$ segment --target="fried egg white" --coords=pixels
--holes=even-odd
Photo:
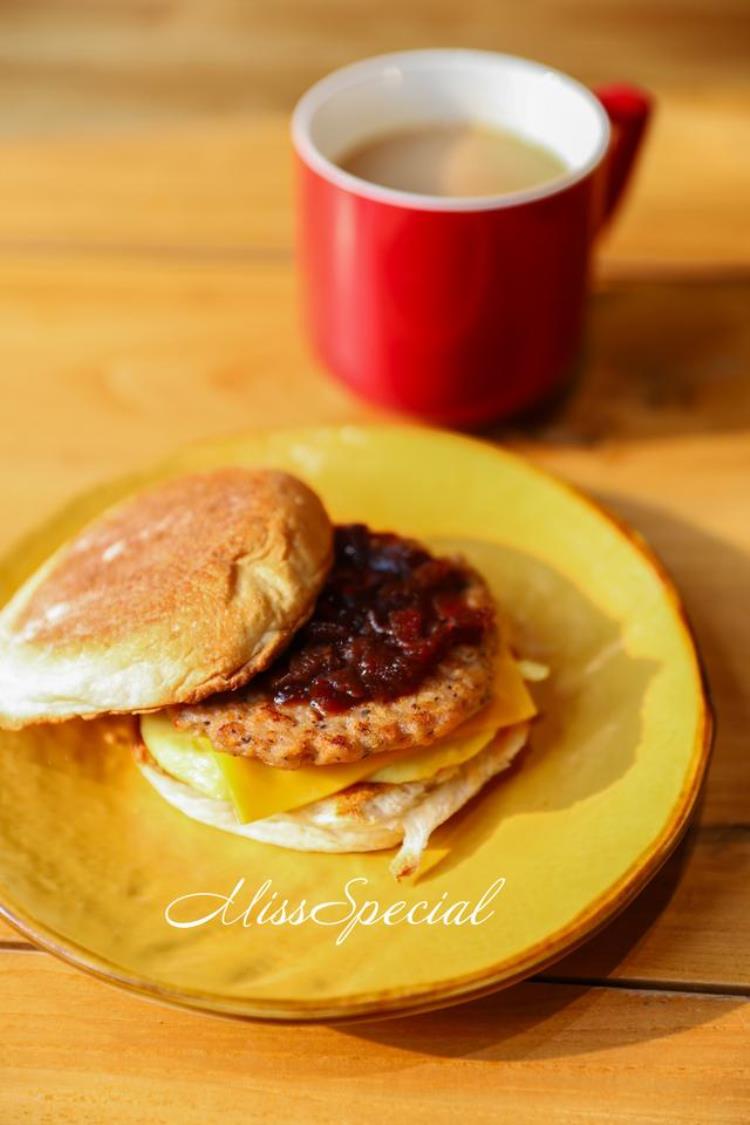
[[[137,762],[143,775],[168,803],[194,820],[254,840],[299,851],[342,852],[364,852],[401,845],[389,868],[398,880],[415,872],[433,831],[459,810],[494,777],[508,768],[526,742],[530,724],[521,723],[500,731],[488,745],[462,764],[441,770],[431,778],[395,784],[365,782],[297,809],[244,824],[238,822],[231,802],[202,794],[163,772],[148,759]]]

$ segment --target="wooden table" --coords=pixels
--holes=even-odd
[[[746,996],[750,990],[750,802],[748,653],[750,649],[750,328],[750,242],[742,222],[750,177],[750,147],[743,119],[750,97],[737,75],[740,6],[726,2],[712,36],[697,7],[683,2],[677,41],[699,47],[709,40],[714,66],[695,61],[702,83],[688,82],[690,66],[673,60],[643,172],[618,229],[602,249],[585,372],[563,408],[553,417],[491,435],[588,489],[641,529],[661,554],[683,590],[708,667],[719,720],[716,751],[698,822],[679,852],[644,894],[605,932],[544,976],[487,999],[438,1014],[342,1028],[242,1025],[153,1006],[85,977],[0,929],[0,1119],[4,1122],[408,1121],[537,1121],[738,1122],[750,1119]],[[11,68],[23,129],[3,142],[0,184],[0,539],[5,547],[76,490],[152,459],[185,441],[261,426],[374,417],[314,366],[297,332],[291,240],[291,208],[284,106],[291,89],[220,118],[210,98],[194,112],[185,83],[145,125],[132,96],[113,95],[91,68],[57,103],[46,90],[50,135],[38,136],[37,104]],[[639,56],[622,4],[607,4],[632,77]],[[83,90],[105,93],[92,127],[73,129]],[[18,6],[7,42],[23,55],[28,9]],[[455,41],[446,4],[433,5],[445,23],[427,41]],[[160,5],[124,5],[137,19],[159,21]],[[389,44],[362,45],[348,28],[351,57]],[[319,49],[313,72],[342,60]],[[584,61],[578,72],[595,80],[609,74]],[[302,32],[321,48],[310,10]],[[126,65],[135,50],[126,36],[121,53]],[[60,39],[40,37],[43,57]],[[111,26],[99,21],[90,33],[106,37]],[[387,4],[391,26],[401,5]]]

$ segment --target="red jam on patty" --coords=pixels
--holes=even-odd
[[[461,645],[480,645],[492,620],[487,608],[473,608],[468,601],[470,574],[461,564],[449,559],[435,558],[419,543],[388,533],[374,533],[360,523],[336,528],[334,563],[309,621],[299,630],[289,648],[259,680],[277,704],[307,702],[320,714],[342,712],[357,704],[374,700],[388,700],[414,691],[454,647]]]

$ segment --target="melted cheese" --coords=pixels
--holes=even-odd
[[[164,712],[141,715],[140,724],[141,736],[153,759],[164,772],[206,796],[222,800],[231,800],[230,792],[209,740],[205,737],[177,730]]]
[[[292,770],[271,767],[253,759],[237,757],[222,753],[215,756],[229,790],[236,814],[241,823],[246,823],[300,807],[327,797],[371,776],[378,766],[371,758],[348,764],[303,767]],[[394,760],[401,752],[387,755],[388,760]]]
[[[168,773],[208,796],[231,800],[239,822],[246,823],[291,810],[331,795],[365,779],[380,782],[400,783],[429,777],[446,767],[459,765],[483,749],[499,729],[530,719],[537,711],[510,652],[504,651],[498,659],[493,699],[487,706],[451,734],[429,746],[376,755],[354,763],[328,766],[313,766],[290,770],[271,767],[252,759],[213,752],[208,738],[176,730],[166,716],[158,714],[144,716],[141,721],[142,737],[156,763]]]

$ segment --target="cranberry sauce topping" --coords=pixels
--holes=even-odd
[[[460,565],[448,559],[435,558],[420,544],[389,533],[373,533],[360,523],[336,528],[334,564],[309,621],[299,630],[289,648],[259,681],[277,704],[306,701],[320,714],[342,711],[368,700],[387,700],[413,691],[453,647],[460,645],[478,645],[492,622],[489,611],[470,607],[467,600],[468,575]]]

